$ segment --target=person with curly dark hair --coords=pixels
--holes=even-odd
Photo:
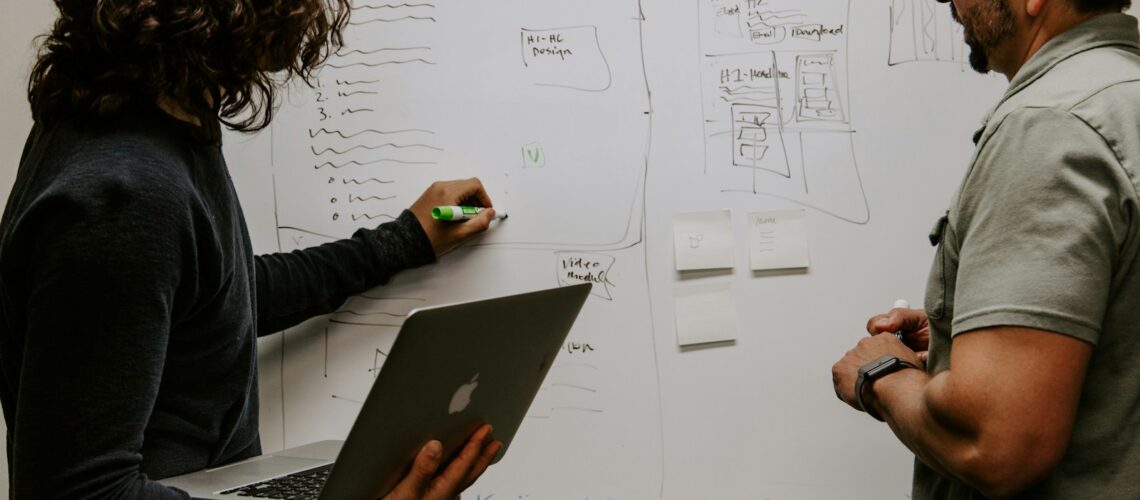
[[[430,218],[431,206],[463,203],[492,206],[478,179],[436,183],[393,222],[357,231],[351,238],[292,253],[256,256],[220,146],[222,125],[238,131],[259,131],[271,122],[277,85],[295,76],[305,79],[340,45],[350,6],[347,0],[55,0],[60,16],[45,40],[30,78],[28,96],[35,119],[0,226],[0,394],[6,425],[12,499],[73,498],[126,499],[187,498],[186,493],[159,485],[158,479],[222,465],[259,455],[256,339],[335,309],[350,296],[384,283],[401,270],[429,263],[489,226],[494,209],[464,223],[439,223]],[[452,498],[481,474],[501,447],[484,427],[471,438],[463,454],[441,471],[439,443],[429,442],[391,498]]]

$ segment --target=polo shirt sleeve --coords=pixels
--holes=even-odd
[[[1127,195],[1133,188],[1113,151],[1093,128],[1068,111],[1050,108],[1025,108],[1009,114],[984,143],[961,191],[957,225],[961,243],[952,329],[953,335],[987,327],[1010,326],[1033,328],[1067,335],[1095,344],[1099,335],[1116,268],[1132,215]]]

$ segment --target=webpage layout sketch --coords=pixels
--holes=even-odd
[[[965,64],[968,62],[968,48],[964,42],[963,27],[952,19],[949,5],[939,3],[935,0],[891,0],[890,10],[891,22],[889,64],[893,66],[903,63],[925,61]]]
[[[706,154],[705,173],[719,183],[724,192],[747,193],[778,197],[853,223],[866,223],[870,216],[854,155],[848,106],[847,73],[848,0],[832,0],[806,3],[795,0],[700,0],[702,90]]]
[[[560,6],[499,1],[479,2],[383,2],[371,0],[354,4],[344,46],[321,69],[314,89],[296,85],[274,126],[274,163],[278,224],[290,237],[300,233],[344,237],[357,228],[393,220],[434,180],[476,177],[482,179],[496,207],[507,211],[512,217],[477,244],[585,250],[620,247],[639,240],[641,195],[649,145],[649,95],[643,68],[638,2],[589,1]],[[542,217],[521,216],[533,209]]]

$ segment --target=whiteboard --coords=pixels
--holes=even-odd
[[[886,427],[836,401],[830,385],[830,366],[863,335],[864,320],[903,297],[918,305],[933,252],[925,236],[948,203],[972,151],[970,136],[1005,86],[1002,78],[976,75],[966,67],[960,32],[934,0],[698,0],[689,2],[468,0],[358,1],[347,35],[348,44],[319,74],[316,88],[292,85],[271,128],[254,136],[227,135],[226,152],[258,252],[287,251],[347,236],[357,227],[385,222],[409,205],[431,180],[478,175],[508,220],[436,265],[402,273],[391,283],[349,300],[339,311],[261,341],[262,438],[267,452],[320,439],[343,439],[407,312],[416,307],[589,281],[596,287],[505,459],[463,496],[475,499],[909,498],[911,457]],[[674,267],[673,214],[730,209],[736,263],[729,269],[680,273]],[[803,208],[811,264],[805,270],[751,271],[749,263],[748,213]],[[740,329],[735,341],[681,348],[677,341],[674,305],[678,291],[695,286],[728,287]],[[5,90],[19,96],[30,56],[29,37],[47,28],[52,12],[21,5],[35,22],[22,23],[2,40],[23,58],[3,64]],[[4,102],[5,180],[9,187],[29,121],[24,102]]]

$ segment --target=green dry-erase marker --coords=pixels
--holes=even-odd
[[[450,221],[458,221],[470,219],[475,217],[485,209],[484,207],[458,206],[437,206],[432,209],[432,217],[437,220]],[[502,220],[507,218],[507,213],[496,213],[495,219]]]

